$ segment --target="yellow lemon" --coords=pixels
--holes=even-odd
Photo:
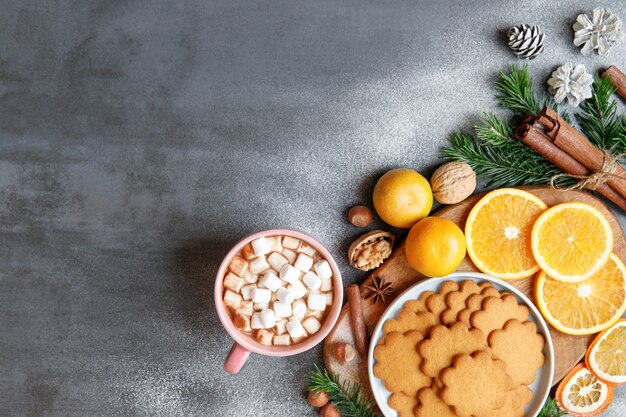
[[[405,249],[408,263],[416,270],[422,274],[431,277],[438,277],[447,275],[455,271],[466,255],[466,242],[464,234],[458,226],[450,220],[440,217],[426,217],[414,225],[407,236]]]
[[[375,210],[382,220],[394,227],[403,228],[410,228],[419,220],[427,216],[432,208],[433,200],[432,190],[428,181],[421,175],[413,170],[405,168],[398,168],[387,172],[376,183],[373,193],[373,202]]]

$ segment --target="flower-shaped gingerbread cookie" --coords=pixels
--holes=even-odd
[[[421,359],[417,352],[416,346],[423,338],[422,334],[418,331],[410,331],[405,334],[394,332],[390,333],[385,336],[385,344],[377,346],[374,351],[374,357],[377,362],[374,366],[373,370],[375,375],[384,381],[385,386],[390,392],[395,393],[402,392],[407,395],[415,397],[420,389],[431,385],[431,379],[423,374],[420,369]]]
[[[397,319],[387,320],[383,326],[383,329],[386,334],[393,332],[405,333],[414,330],[420,332],[423,336],[427,334],[431,327],[435,326],[435,318],[433,314],[429,312],[421,312],[415,313],[405,308],[403,308],[398,315]]]
[[[456,282],[452,281],[446,281],[441,284],[438,292],[433,294],[426,298],[425,303],[427,309],[434,315],[436,320],[436,324],[440,324],[440,315],[447,307],[445,300],[446,295],[451,292],[459,290],[459,286]]]
[[[454,323],[450,328],[442,325],[434,327],[431,331],[430,338],[418,343],[417,350],[423,359],[421,366],[423,373],[428,376],[435,378],[440,376],[440,372],[451,365],[455,356],[461,354],[470,354],[480,350],[488,349],[487,340],[483,332],[478,329],[470,329],[465,325],[461,323]]]
[[[544,360],[543,349],[545,341],[543,336],[537,333],[537,329],[534,323],[529,321],[521,322],[515,319],[506,322],[502,330],[495,330],[489,335],[488,340],[493,356],[505,362],[507,369],[507,373],[517,385],[530,385],[534,380],[536,375],[536,371],[543,366]]]
[[[418,403],[416,396],[409,396],[401,392],[392,394],[389,399],[389,406],[398,412],[398,417],[414,417],[414,410]]]
[[[433,387],[434,388],[425,388],[419,391],[418,396],[419,403],[415,410],[415,417],[458,417],[449,406],[441,399],[437,388]]]
[[[524,321],[528,319],[529,315],[529,308],[523,305],[519,305],[516,298],[512,295],[506,295],[501,298],[495,297],[489,297],[485,298],[482,304],[482,310],[472,313],[470,320],[471,326],[480,329],[487,336],[494,330],[502,329],[505,323],[511,319],[516,319],[520,321]]]
[[[480,351],[471,356],[466,354],[460,355],[455,358],[453,366],[442,371],[441,377],[444,387],[441,393],[441,398],[452,407],[457,415],[478,417],[491,416],[492,411],[501,408],[505,405],[508,391],[515,387],[511,379],[506,373],[506,366],[504,362],[492,358],[488,352]]]

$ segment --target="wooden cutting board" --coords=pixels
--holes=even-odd
[[[360,383],[367,392],[371,395],[367,372],[367,358],[356,357],[353,361],[345,365],[340,364],[331,352],[334,344],[345,342],[354,345],[350,324],[348,305],[343,308],[337,323],[325,340],[324,349],[324,358],[326,369],[337,374],[344,380]],[[535,194],[549,206],[564,202],[577,201],[587,203],[599,209],[606,217],[613,228],[614,236],[614,251],[622,260],[626,262],[626,241],[620,225],[613,213],[601,200],[585,192],[572,190],[565,191],[555,190],[546,186],[519,187]],[[363,284],[371,283],[373,276],[382,276],[394,287],[394,295],[388,298],[388,304],[396,296],[412,285],[427,278],[414,270],[407,262],[404,251],[404,242],[396,247],[391,256],[365,280]],[[572,336],[564,334],[551,327],[550,331],[554,346],[555,358],[554,384],[558,383],[582,358],[593,336]],[[473,196],[458,204],[444,207],[433,215],[451,219],[463,229],[469,212],[474,205],[484,194]],[[363,312],[368,334],[372,332],[386,307],[383,303],[373,304],[367,300],[363,300]],[[509,282],[523,292],[533,301],[532,287],[532,278]],[[478,271],[467,255],[457,271]]]

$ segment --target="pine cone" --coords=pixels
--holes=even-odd
[[[586,70],[584,65],[580,64],[574,67],[571,63],[567,63],[558,68],[552,73],[548,83],[550,92],[554,95],[554,99],[556,103],[560,103],[567,98],[570,105],[577,107],[581,102],[592,96],[592,91],[591,86],[593,82],[593,78]]]
[[[576,23],[572,26],[575,32],[573,41],[576,46],[584,45],[581,50],[583,55],[587,56],[595,49],[600,56],[606,56],[612,47],[624,38],[624,34],[621,30],[622,22],[619,16],[607,9],[600,8],[596,8],[592,11],[592,15],[582,14],[578,15]]]
[[[508,33],[509,42],[508,45],[517,56],[522,59],[533,59],[544,51],[544,35],[537,25],[529,26],[531,25],[521,24],[510,29]]]

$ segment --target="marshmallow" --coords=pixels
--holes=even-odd
[[[278,320],[272,330],[273,330],[276,335],[281,335],[285,333],[286,332],[286,328],[287,320],[285,319],[281,319],[283,320]]]
[[[288,334],[284,334],[282,335],[278,335],[274,336],[273,341],[274,346],[287,346],[291,344],[290,342],[290,338]]]
[[[239,292],[245,283],[243,279],[236,275],[230,272],[225,276],[223,283],[224,287],[231,290],[236,293]]]
[[[279,301],[277,301],[273,303],[273,309],[276,317],[278,318],[282,318],[289,317],[292,315],[292,310],[291,305],[292,304]]]
[[[308,292],[305,286],[300,281],[296,281],[292,284],[291,284],[287,287],[289,291],[290,290],[293,291],[294,297],[295,299],[299,299],[305,296]]]
[[[298,318],[304,318],[307,312],[307,307],[305,301],[301,299],[300,299],[293,302],[292,307],[292,313],[293,317]]]
[[[310,317],[303,321],[302,325],[308,334],[311,335],[316,333],[320,330],[321,326],[321,325],[320,321],[313,317]]]
[[[284,236],[282,240],[282,245],[284,248],[291,249],[297,249],[300,244],[300,240],[299,239],[288,236]]]
[[[333,294],[332,292],[328,292],[323,294],[325,297],[326,305],[328,306],[332,305],[333,301]]]
[[[254,288],[252,295],[252,299],[254,303],[269,303],[271,299],[271,291],[268,289],[256,288],[255,290]]]
[[[322,284],[320,288],[321,291],[326,292],[331,290],[332,288],[332,278],[323,278],[322,280]]]
[[[310,289],[314,291],[316,291],[320,288],[322,284],[322,280],[312,271],[309,271],[304,275],[303,280],[304,284]]]
[[[288,264],[286,264],[281,268],[280,273],[280,278],[285,281],[291,284],[298,281],[300,277],[301,273],[298,269]]]
[[[252,247],[256,256],[262,256],[267,254],[271,252],[271,248],[270,244],[266,238],[265,237],[261,237],[251,242]]]
[[[287,331],[292,338],[295,339],[302,338],[300,337],[306,336],[306,332],[299,320],[292,320],[287,323],[286,327]]]
[[[316,250],[312,247],[304,242],[301,242],[301,243],[297,250],[296,251],[300,253],[303,253],[311,257],[315,256],[316,252]]]
[[[272,291],[277,291],[282,285],[282,281],[274,272],[270,271],[266,271],[262,278],[260,279],[260,283],[264,285],[268,289]]]
[[[260,316],[261,323],[263,327],[261,328],[268,329],[274,327],[275,323],[276,323],[276,319],[274,311],[271,309],[267,308],[258,313]]]
[[[280,271],[285,264],[289,263],[288,259],[279,253],[273,252],[275,253],[270,254],[267,260],[271,267],[276,271]]]
[[[248,266],[248,262],[239,256],[234,256],[229,265],[229,269],[235,274],[238,276],[242,277],[247,270]]]
[[[256,283],[258,280],[258,275],[251,272],[248,268],[242,277],[247,283]]]
[[[261,329],[256,332],[256,338],[258,342],[264,345],[272,345],[272,340],[274,335],[272,331],[267,330],[263,329]]]
[[[303,272],[308,272],[311,268],[313,264],[313,259],[309,256],[305,254],[301,253],[302,254],[299,254],[293,266]]]
[[[260,312],[256,312],[252,314],[251,319],[251,328],[254,329],[262,329],[263,327],[261,319]]]
[[[269,307],[269,303],[253,303],[253,307],[254,311],[260,311]]]
[[[230,290],[226,290],[223,297],[223,300],[226,305],[229,306],[236,308],[239,306],[242,300],[242,297],[238,294]]]
[[[257,287],[256,285],[252,284],[248,285],[241,288],[241,294],[244,300],[251,300],[253,296],[254,291]]]
[[[259,274],[265,271],[270,268],[270,266],[267,262],[265,257],[261,256],[250,261],[249,266],[251,272],[255,274]]]
[[[323,280],[327,278],[331,278],[333,273],[331,268],[329,264],[326,260],[321,260],[317,262],[316,262],[314,266],[316,272],[319,277]]]
[[[253,303],[250,301],[243,301],[238,308],[237,311],[238,312],[245,315],[250,316],[253,314]]]
[[[308,298],[307,299],[307,305],[309,309],[314,310],[320,311],[324,311],[326,307],[326,299],[325,295],[321,294],[309,294]]]
[[[287,249],[283,249],[282,254],[288,261],[288,262],[292,264],[296,261],[297,255],[296,253],[291,250]]]
[[[287,288],[280,288],[277,292],[276,294],[279,301],[286,303],[292,303],[295,299],[294,291],[291,290]]]
[[[251,330],[250,323],[250,317],[241,313],[237,312],[234,316],[233,319],[233,323],[237,329],[241,330],[242,331],[249,331]]]
[[[270,252],[281,252],[283,248],[281,242],[281,237],[279,236],[273,236],[271,237],[266,238],[266,239],[269,244],[270,248]]]
[[[256,258],[256,256],[252,247],[249,243],[242,248],[242,251],[241,251],[244,258],[249,261],[255,258]]]

